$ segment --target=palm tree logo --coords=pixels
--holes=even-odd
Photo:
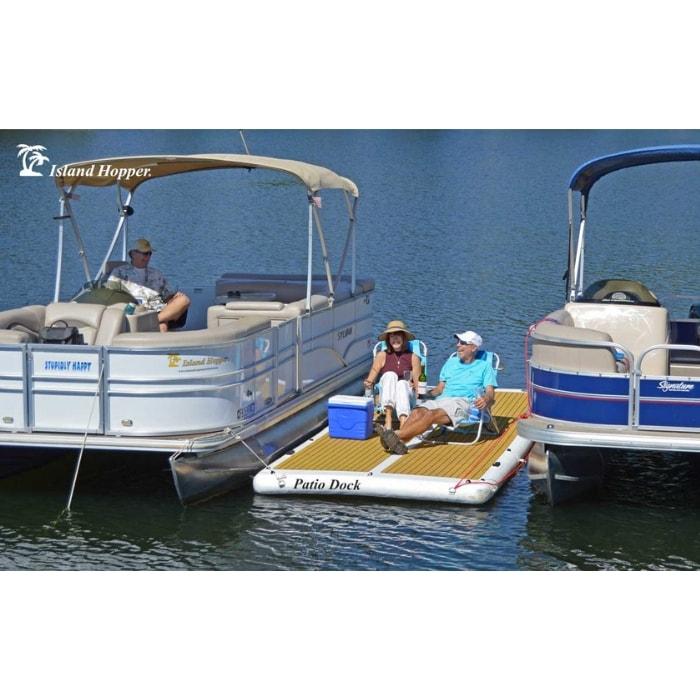
[[[22,169],[19,176],[42,176],[42,172],[34,172],[34,166],[40,166],[51,159],[41,153],[47,149],[42,145],[34,145],[18,144],[17,147],[19,149],[17,157],[22,159]]]

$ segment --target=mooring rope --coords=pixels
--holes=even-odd
[[[79,455],[77,460],[72,482],[67,503],[65,510],[70,511],[72,501],[82,459],[85,449],[90,425],[96,404],[96,400],[100,392],[101,386],[101,382],[104,370],[104,360],[99,375],[97,385],[97,389],[93,397],[85,431],[83,437],[82,443]]]

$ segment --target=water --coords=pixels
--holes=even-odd
[[[632,457],[610,453],[610,476],[598,499],[552,510],[533,498],[524,472],[507,485],[491,504],[476,508],[393,501],[326,499],[276,499],[242,491],[192,508],[179,506],[165,462],[152,459],[123,462],[91,454],[83,463],[71,514],[57,520],[67,495],[75,456],[70,453],[38,470],[0,482],[0,569],[149,569],[442,570],[694,569],[700,566],[700,468],[685,457],[653,454]],[[249,131],[245,136],[253,152],[321,163],[357,181],[361,194],[358,223],[360,272],[376,277],[375,332],[393,318],[402,318],[430,347],[428,380],[435,383],[441,363],[453,349],[451,334],[474,328],[501,356],[507,368],[500,375],[501,386],[524,386],[523,340],[527,325],[562,303],[566,248],[566,184],[576,166],[597,155],[640,146],[700,141],[700,132],[440,131]],[[158,251],[154,263],[179,284],[193,277],[210,282],[223,270],[250,269],[273,272],[305,268],[306,205],[301,188],[269,173],[199,173],[145,185],[135,195],[131,237],[150,237]],[[677,316],[686,316],[691,302],[700,301],[695,250],[700,216],[697,164],[641,168],[609,176],[594,187],[590,206],[587,280],[606,276],[641,277]],[[5,308],[49,299],[53,291],[57,198],[50,178],[19,178],[16,143],[44,144],[52,164],[126,154],[226,152],[242,151],[237,131],[39,131],[0,133],[0,233],[5,254],[0,262],[0,294]],[[111,236],[116,219],[115,192],[89,191],[75,205],[87,245]],[[323,200],[324,219],[340,225],[344,206],[329,193]],[[71,262],[64,271],[64,295],[82,284],[80,265]],[[328,243],[336,261],[346,228],[337,226]]]

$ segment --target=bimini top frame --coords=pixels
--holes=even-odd
[[[64,222],[70,220],[75,234],[87,282],[96,282],[103,273],[119,239],[122,234],[122,258],[127,259],[127,219],[133,212],[130,204],[137,187],[149,180],[189,172],[220,169],[265,169],[285,173],[301,181],[306,188],[309,208],[308,225],[308,268],[306,308],[310,309],[312,273],[313,229],[315,222],[321,245],[324,266],[329,287],[329,297],[332,304],[335,286],[340,280],[347,255],[351,250],[351,288],[353,294],[356,286],[356,254],[354,229],[359,192],[354,182],[324,167],[298,161],[259,156],[236,154],[197,154],[193,155],[164,155],[119,157],[72,163],[57,168],[54,178],[60,193],[59,233],[58,256],[54,300],[59,301],[63,250]],[[105,187],[116,185],[119,208],[119,220],[109,248],[94,278],[91,277],[89,265],[77,222],[71,207],[71,200],[79,199],[75,193],[76,187],[80,186]],[[320,199],[316,194],[323,189],[338,189],[343,191],[349,216],[349,226],[345,244],[334,283],[330,268],[325,238],[319,215]],[[126,200],[122,201],[122,189],[127,192]]]
[[[583,164],[575,171],[570,180],[568,194],[568,229],[569,253],[567,275],[567,301],[574,301],[583,291],[583,278],[585,243],[585,230],[589,193],[594,184],[605,175],[624,169],[648,164],[687,161],[700,161],[700,145],[686,145],[664,146],[633,150],[616,153],[594,159]],[[578,235],[574,235],[573,209],[574,205],[574,191],[580,194],[580,217]]]

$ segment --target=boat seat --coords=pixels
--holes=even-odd
[[[95,345],[110,345],[118,334],[125,332],[128,328],[126,320],[125,311],[126,304],[122,303],[117,303],[106,308],[101,318],[94,342]]]
[[[234,301],[209,307],[207,311],[207,327],[211,329],[237,322],[238,320],[251,317],[263,317],[270,320],[273,325],[278,325],[303,314],[305,310],[306,298],[288,304],[278,301]],[[311,309],[315,310],[327,307],[329,301],[328,297],[320,295],[311,295]]]
[[[558,344],[545,342],[532,338],[532,363],[537,366],[549,369],[589,373],[613,373],[618,371],[615,357],[611,351],[603,347],[578,347],[566,344]],[[579,340],[595,342],[613,342],[612,338],[608,333],[584,328],[579,328],[547,320],[536,327],[535,332],[543,336],[568,340]]]
[[[50,326],[59,320],[65,322],[70,326],[76,326],[83,337],[85,343],[94,346],[102,317],[107,307],[100,304],[85,304],[74,302],[55,302],[46,305],[45,326]]]
[[[118,334],[112,343],[112,347],[158,348],[166,351],[170,348],[218,346],[227,344],[233,340],[238,340],[270,328],[270,320],[258,316],[242,319],[234,324],[225,325],[219,328],[179,331],[174,333],[135,332]]]
[[[160,332],[160,328],[158,318],[158,312],[140,305],[135,308],[134,313],[125,317],[128,325],[129,332]]]
[[[622,345],[634,355],[636,361],[642,351],[653,345],[668,343],[670,336],[670,324],[668,310],[660,306],[623,305],[577,302],[566,303],[565,309],[571,317],[576,328],[596,330],[610,335],[613,341]],[[657,350],[645,356],[641,369],[643,374],[667,376],[669,372],[668,350]]]
[[[3,343],[13,343],[34,342],[38,340],[39,332],[44,326],[46,307],[39,305],[33,305],[14,309],[10,309],[0,312],[0,329]]]
[[[14,330],[0,329],[0,345],[9,344],[18,344],[32,342],[35,340],[28,332],[24,331]]]

